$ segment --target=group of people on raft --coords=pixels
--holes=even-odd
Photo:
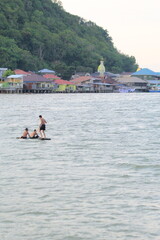
[[[46,131],[46,122],[47,124],[46,120],[41,116],[43,115],[39,115],[40,123],[39,128],[40,138],[46,138],[45,129]],[[36,129],[33,129],[35,130],[31,133],[30,134],[28,128],[25,128],[25,129],[21,137],[19,137],[24,139],[28,137],[31,138],[39,138],[39,136]]]

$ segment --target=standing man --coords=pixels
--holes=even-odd
[[[41,116],[43,115],[39,115],[40,122],[39,129],[41,138],[46,138],[45,132],[44,132],[46,129],[45,124],[47,123],[46,120]]]

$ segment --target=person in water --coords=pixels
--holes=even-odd
[[[34,129],[34,131],[30,134],[30,138],[38,138],[39,137],[36,129]]]
[[[45,126],[47,122],[46,121],[42,116],[43,115],[39,115],[40,122],[39,129],[41,138],[46,138],[45,132],[46,128],[46,126]]]
[[[29,138],[30,136],[30,135],[28,131],[28,128],[25,128],[25,129],[22,136],[21,137],[21,138],[26,139],[28,135]]]

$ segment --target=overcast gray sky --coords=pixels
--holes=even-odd
[[[100,0],[96,1],[92,0],[61,0],[64,10],[72,14],[77,15],[87,20],[90,20],[95,23],[99,26],[103,28],[108,30],[109,34],[112,38],[115,46],[119,51],[126,54],[130,56],[135,56],[137,62],[141,68],[149,68],[155,71],[160,71],[160,5],[160,0]]]

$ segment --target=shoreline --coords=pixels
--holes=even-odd
[[[97,93],[152,93],[150,92],[154,93],[151,91],[152,92],[148,91],[142,91],[126,92],[119,92],[118,90],[112,91],[77,91],[73,92],[61,91],[54,92],[46,91],[29,91],[31,92],[27,91],[24,92],[20,91],[22,92],[12,91],[3,91],[5,90],[1,91],[0,89],[0,94],[5,94],[3,95],[8,94],[6,95],[15,94],[19,94],[17,95],[22,94],[20,95],[27,94],[75,94],[90,93],[94,93],[92,94]]]

